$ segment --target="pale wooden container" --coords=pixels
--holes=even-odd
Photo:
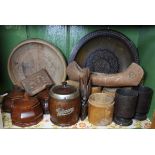
[[[110,96],[105,93],[96,93],[92,94],[89,98],[88,103],[88,119],[91,124],[98,126],[105,126],[111,124],[113,118],[114,104],[114,97],[112,96]]]

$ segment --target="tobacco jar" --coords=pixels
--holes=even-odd
[[[51,88],[50,93],[49,106],[50,118],[53,123],[60,126],[69,126],[73,125],[78,122],[80,113],[80,100],[79,89],[71,85],[69,85],[65,82],[64,82],[60,85],[55,85]]]
[[[11,114],[12,122],[14,125],[22,127],[25,127],[38,124],[43,118],[43,111],[40,103],[37,98],[28,96],[25,92],[23,98],[16,100],[15,99],[14,105],[13,105]]]
[[[7,112],[10,113],[11,111],[11,109],[15,100],[22,98],[24,94],[24,90],[19,87],[15,85],[14,84],[12,91],[9,92],[7,96],[5,96],[2,104],[2,108],[3,112]]]

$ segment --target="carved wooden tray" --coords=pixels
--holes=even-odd
[[[64,81],[65,81],[66,77],[66,63],[63,56],[58,48],[55,47],[51,44],[42,40],[38,39],[30,39],[32,40],[27,40],[21,43],[15,47],[9,57],[8,62],[8,71],[10,78],[14,84],[22,87],[21,81],[31,75],[41,70],[42,69],[46,69],[49,74],[49,76],[53,79],[54,83],[59,84]]]

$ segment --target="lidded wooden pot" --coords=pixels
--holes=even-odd
[[[2,109],[5,113],[6,112],[10,113],[15,100],[19,99],[23,97],[25,91],[19,87],[15,85],[13,86],[13,90],[9,92],[7,96],[5,96],[2,104]]]
[[[23,98],[16,100],[15,99],[14,105],[13,105],[11,114],[12,122],[14,125],[22,127],[25,127],[37,124],[41,121],[43,117],[43,113],[41,105],[37,98],[28,96],[26,93],[25,93]]]
[[[62,85],[56,85],[52,87],[50,91],[49,108],[50,113],[51,117],[51,121],[55,124],[61,126],[68,126],[73,125],[78,122],[80,113],[80,99],[79,90],[73,86],[71,85],[67,85],[67,83],[65,82],[63,82]]]

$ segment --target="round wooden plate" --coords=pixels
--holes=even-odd
[[[38,39],[30,39],[32,40],[28,40],[24,41],[15,47],[11,53],[8,60],[8,72],[11,80],[15,85],[22,86],[21,81],[27,77],[28,76],[41,70],[42,69],[46,69],[49,74],[53,80],[56,84],[60,84],[61,82],[65,81],[66,77],[66,63],[63,56],[58,48],[55,47],[51,44],[42,40]]]
[[[81,67],[87,67],[93,72],[108,73],[106,74],[118,73],[123,71],[127,69],[129,65],[133,62],[139,63],[139,58],[137,49],[135,45],[128,37],[121,33],[117,31],[109,29],[102,29],[104,30],[99,30],[89,33],[82,38],[80,40],[73,49],[69,59],[69,63],[73,61],[74,59],[80,66]]]

